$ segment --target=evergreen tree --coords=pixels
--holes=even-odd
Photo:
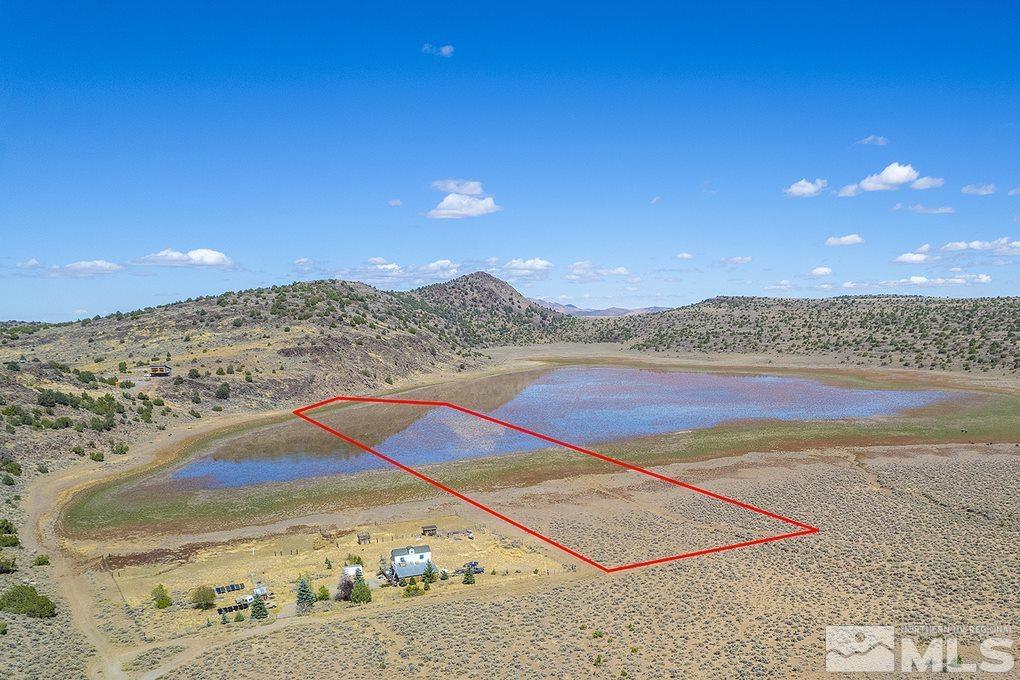
[[[251,617],[254,619],[263,619],[268,617],[268,611],[264,602],[260,595],[255,595],[251,608]]]
[[[311,610],[317,600],[316,596],[312,590],[310,585],[306,579],[302,578],[298,581],[296,605],[299,613],[305,613]]]
[[[327,601],[331,598],[327,587],[323,585],[318,588],[317,593],[317,599],[321,601]]]
[[[422,576],[423,580],[426,584],[434,582],[437,578],[436,571],[432,562],[428,561],[423,572]]]
[[[372,599],[372,595],[369,587],[362,578],[358,578],[355,583],[352,592],[351,601],[357,604],[369,603]]]
[[[462,583],[464,584],[471,585],[475,584],[475,577],[474,573],[472,569],[468,568],[464,575]]]

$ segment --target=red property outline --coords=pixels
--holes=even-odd
[[[351,396],[336,396],[293,410],[295,416],[339,438],[499,519],[606,573],[611,573],[746,547],[818,533],[819,529],[810,525],[656,472],[513,424],[450,402],[391,398]],[[471,498],[376,450],[366,444],[305,414],[310,411],[339,401],[348,402],[407,405],[449,408],[537,438],[689,490],[796,527],[797,531],[703,549],[655,559],[608,567]]]

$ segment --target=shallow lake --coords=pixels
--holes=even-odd
[[[893,414],[952,398],[950,393],[937,391],[875,390],[835,386],[811,379],[769,376],[745,376],[603,367],[565,367],[541,373],[488,413],[494,417],[579,445],[710,427],[735,419],[814,420],[858,419]],[[521,453],[550,447],[549,443],[446,408],[421,409],[395,426],[392,409],[407,407],[364,406],[378,409],[381,434],[368,443],[383,453],[413,467],[475,457]],[[171,474],[171,480],[185,480],[196,488],[237,487],[386,468],[388,464],[336,441],[336,451],[313,452],[288,439],[274,449],[271,435],[241,451],[226,455],[211,446]],[[356,432],[345,429],[342,420],[330,425],[356,436]]]

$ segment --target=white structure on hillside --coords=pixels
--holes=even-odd
[[[408,578],[414,576],[421,576],[424,572],[428,563],[432,562],[432,550],[427,544],[417,546],[409,546],[391,551],[391,566],[397,578]]]

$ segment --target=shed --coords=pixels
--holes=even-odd
[[[172,370],[170,366],[163,364],[154,364],[149,366],[149,373],[150,377],[167,377],[171,375]]]
[[[367,531],[362,531],[357,534],[357,541],[359,545],[365,544],[369,544],[371,541],[371,534]]]
[[[437,526],[433,524],[422,526],[422,536],[436,536],[438,532]]]

